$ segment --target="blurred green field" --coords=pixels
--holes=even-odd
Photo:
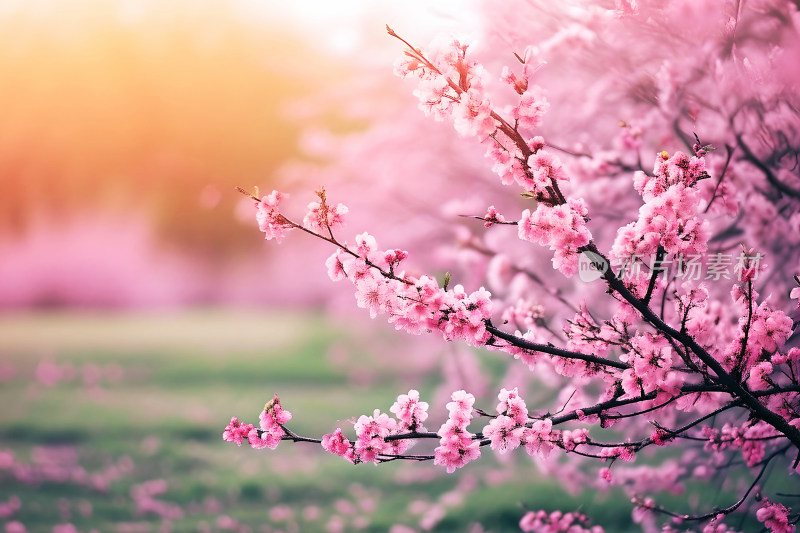
[[[355,381],[329,355],[329,346],[359,352],[358,339],[336,331],[318,316],[201,311],[164,315],[66,314],[7,315],[0,320],[0,504],[18,498],[22,506],[0,520],[0,526],[16,519],[32,531],[52,531],[55,525],[71,523],[80,531],[389,531],[395,523],[418,530],[442,508],[447,514],[435,524],[434,531],[469,531],[473,524],[482,524],[482,531],[514,531],[526,509],[580,510],[611,531],[630,530],[630,504],[622,498],[596,493],[571,498],[553,483],[541,480],[524,453],[500,464],[488,454],[477,463],[450,476],[431,464],[351,465],[310,444],[282,443],[277,450],[253,450],[223,442],[220,433],[233,414],[254,423],[265,401],[276,391],[294,416],[289,426],[301,435],[319,436],[352,418],[379,408],[386,413],[398,394],[415,385],[429,401],[436,377],[411,378],[365,360],[362,365],[371,377],[365,385]],[[163,480],[165,490],[143,500],[152,480]],[[65,374],[59,382],[47,386],[47,367]]]

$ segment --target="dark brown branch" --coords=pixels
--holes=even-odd
[[[764,174],[768,182],[781,192],[789,196],[800,199],[800,190],[795,189],[785,184],[779,180],[772,170],[757,157],[753,153],[744,142],[741,136],[737,134],[736,138],[739,146],[745,154],[745,160],[752,164]]]
[[[532,351],[540,352],[569,359],[576,359],[585,361],[603,366],[624,370],[630,367],[625,363],[611,360],[592,355],[575,352],[555,347],[550,345],[535,343],[505,332],[492,325],[490,320],[485,321],[487,331],[488,331],[494,336],[508,342],[514,346]]]
[[[659,245],[656,252],[656,256],[654,260],[653,268],[649,282],[646,294],[643,300],[645,305],[649,305],[658,276],[661,271],[660,267],[665,255],[665,250],[663,246]]]

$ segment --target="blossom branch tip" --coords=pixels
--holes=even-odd
[[[243,187],[236,186],[235,189],[237,191],[245,196],[246,196],[258,202],[262,200],[257,196],[256,197],[257,191],[256,189],[256,194],[251,193],[242,188]]]

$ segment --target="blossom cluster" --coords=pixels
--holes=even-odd
[[[760,508],[756,512],[756,516],[759,521],[763,523],[765,527],[769,528],[772,533],[793,533],[796,529],[794,524],[790,523],[789,510],[782,504],[770,502],[768,499],[764,499],[761,504]]]
[[[485,328],[484,321],[490,318],[492,310],[490,293],[483,288],[468,294],[460,284],[451,288],[439,287],[437,280],[424,275],[416,278],[401,272],[395,273],[402,260],[407,257],[407,253],[401,250],[379,251],[375,238],[366,233],[356,236],[356,253],[352,254],[339,249],[326,261],[329,275],[333,281],[348,279],[354,285],[357,306],[369,310],[372,319],[379,314],[389,314],[388,320],[397,328],[413,334],[439,330],[446,340],[463,339],[469,344],[478,346],[485,344],[490,336]]]
[[[496,408],[498,414],[483,430],[484,437],[490,439],[492,449],[502,454],[519,447],[528,429],[526,425],[528,421],[528,410],[524,401],[519,395],[517,387],[510,391],[502,388],[499,397],[500,402]]]
[[[266,448],[275,449],[286,434],[283,428],[283,424],[287,423],[292,417],[291,413],[283,409],[276,393],[271,401],[267,403],[259,416],[259,428],[252,424],[240,422],[237,417],[233,417],[223,432],[223,440],[236,443],[240,447],[245,438],[253,449],[261,449]]]
[[[691,256],[706,253],[708,237],[708,224],[698,218],[700,198],[696,186],[698,181],[707,177],[704,158],[689,157],[682,152],[677,152],[670,157],[666,152],[661,152],[656,158],[653,177],[641,171],[635,174],[634,185],[645,201],[639,211],[639,219],[619,229],[611,254],[617,263],[630,263],[630,258],[655,255],[660,248],[671,256]]]
[[[719,430],[705,425],[702,429],[702,436],[707,439],[704,445],[704,449],[709,452],[718,453],[728,448],[740,449],[743,457],[748,466],[753,467],[760,463],[764,458],[766,450],[766,444],[769,440],[778,437],[776,430],[762,421],[750,421],[739,426],[726,423]]]
[[[456,130],[464,136],[478,136],[483,139],[494,133],[498,125],[492,115],[491,103],[485,92],[485,71],[475,60],[467,57],[468,45],[456,39],[443,38],[435,41],[427,48],[426,57],[411,51],[394,65],[396,74],[402,77],[416,76],[420,81],[415,93],[420,102],[420,109],[440,121],[449,116],[453,117]]]
[[[379,314],[387,314],[395,327],[414,334],[439,330],[446,340],[461,339],[472,345],[481,346],[491,338],[485,327],[485,321],[491,317],[492,307],[489,292],[483,288],[468,294],[461,285],[439,287],[437,280],[427,276],[413,277],[400,270],[400,265],[409,255],[401,249],[380,250],[374,237],[367,233],[357,234],[353,248],[336,240],[332,230],[341,224],[343,215],[349,211],[342,203],[330,208],[327,202],[325,190],[317,191],[320,201],[309,203],[303,225],[304,231],[336,245],[337,249],[326,262],[329,277],[334,281],[348,279],[355,286],[355,296],[358,307],[368,310],[373,319]],[[301,226],[287,219],[279,210],[280,201],[287,196],[279,191],[275,191],[261,199],[249,194],[255,202],[260,230],[265,233],[267,239],[281,240],[287,231]]]
[[[344,219],[344,215],[348,213],[348,208],[344,205],[340,203],[334,207],[330,208],[324,200],[320,202],[310,202],[307,207],[307,212],[303,220],[304,227],[314,231],[324,231],[331,230],[342,225]]]
[[[279,244],[285,237],[287,232],[294,227],[280,214],[279,207],[281,202],[286,198],[285,194],[278,191],[274,191],[259,200],[256,204],[257,211],[256,218],[260,229],[265,235],[266,240],[275,239]]]
[[[485,94],[485,71],[473,60],[467,57],[468,46],[457,40],[437,40],[425,53],[411,47],[406,52],[406,57],[397,64],[395,71],[401,77],[416,76],[420,82],[415,94],[419,97],[423,110],[440,120],[452,115],[456,129],[464,135],[475,136],[487,141],[487,156],[504,184],[516,183],[526,190],[527,194],[540,202],[535,211],[524,210],[519,225],[519,238],[549,246],[554,251],[553,266],[569,277],[577,271],[578,251],[592,240],[591,234],[586,226],[588,207],[579,199],[567,201],[560,192],[558,183],[569,179],[559,159],[544,149],[545,143],[541,136],[525,138],[518,128],[529,129],[538,126],[549,106],[540,89],[529,82],[536,68],[524,60],[520,79],[506,66],[501,78],[519,94],[519,103],[512,109],[513,125],[491,109],[491,100]]]
[[[353,443],[343,435],[342,428],[337,428],[334,432],[323,436],[321,442],[322,448],[329,452],[342,457],[353,463],[371,462],[376,463],[402,454],[411,446],[407,439],[399,439],[386,440],[390,435],[402,435],[408,433],[422,433],[426,431],[423,423],[428,417],[428,403],[419,401],[419,392],[412,389],[408,393],[399,396],[389,410],[396,415],[396,419],[376,409],[373,416],[361,415],[354,424],[356,439]]]
[[[428,417],[428,411],[429,404],[426,402],[421,402],[419,398],[419,392],[413,389],[407,394],[399,395],[396,402],[390,407],[390,412],[394,413],[398,420],[402,431],[417,432],[424,432],[425,428],[423,424]]]
[[[522,218],[519,222],[519,238],[525,240],[538,243],[544,246],[549,246],[554,252],[553,267],[561,271],[565,276],[570,277],[578,271],[578,254],[591,240],[591,234],[586,225],[588,209],[583,199],[576,199],[564,204],[553,206],[549,206],[543,203],[539,204],[533,213],[526,209],[522,214]]]
[[[451,401],[446,406],[449,412],[448,419],[438,432],[440,443],[434,453],[434,464],[445,466],[449,474],[457,469],[480,457],[480,442],[474,439],[474,435],[468,431],[467,427],[472,419],[472,414],[475,397],[461,389],[451,394]]]
[[[629,363],[631,367],[623,371],[621,386],[625,393],[624,397],[633,397],[660,389],[670,396],[677,396],[684,381],[682,374],[672,369],[674,364],[672,347],[664,336],[646,334],[633,337],[630,341],[630,351],[620,357],[624,362]]]
[[[378,462],[379,456],[402,454],[408,446],[408,442],[401,440],[386,441],[385,438],[392,434],[397,433],[400,427],[397,420],[376,409],[373,416],[361,415],[354,425],[355,432],[357,437],[353,447],[353,455],[355,462]]]
[[[711,350],[728,371],[747,377],[747,383],[751,390],[765,390],[770,382],[768,376],[781,365],[790,360],[791,356],[781,354],[778,350],[786,343],[793,331],[795,325],[792,319],[781,310],[775,309],[766,301],[757,304],[758,294],[749,283],[742,283],[733,287],[732,296],[734,304],[738,304],[741,312],[734,338],[724,346]],[[798,349],[793,347],[789,353],[795,353]]]

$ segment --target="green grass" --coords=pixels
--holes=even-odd
[[[370,374],[369,385],[354,383],[344,369],[330,363],[327,350],[334,341],[364,359],[366,350],[356,339],[335,331],[318,316],[201,311],[180,314],[146,315],[33,314],[0,317],[0,352],[3,364],[12,364],[17,376],[0,384],[0,449],[12,452],[19,463],[30,464],[34,455],[51,457],[55,449],[76,453],[75,464],[91,475],[118,470],[103,491],[77,479],[26,481],[0,466],[0,503],[16,495],[23,504],[11,519],[19,520],[31,531],[51,531],[53,525],[70,520],[79,530],[117,531],[124,523],[137,523],[143,530],[158,531],[162,521],[154,512],[138,513],[130,490],[153,479],[165,479],[168,490],[156,498],[182,509],[182,516],[171,521],[173,531],[196,531],[202,523],[219,532],[218,517],[225,514],[255,530],[322,532],[333,514],[341,514],[348,530],[384,532],[398,522],[416,527],[422,516],[411,507],[412,502],[450,502],[436,531],[465,531],[471,523],[482,523],[487,531],[513,531],[527,508],[576,510],[598,515],[612,532],[630,530],[630,505],[622,498],[603,495],[569,496],[551,482],[540,479],[524,452],[502,465],[489,456],[450,476],[431,464],[352,465],[325,453],[317,445],[282,443],[277,450],[253,450],[221,441],[222,430],[232,415],[254,422],[265,401],[278,391],[284,406],[295,415],[289,426],[301,435],[318,436],[340,425],[348,432],[348,418],[379,408],[386,413],[397,395],[409,389],[409,376],[374,362],[363,364]],[[100,380],[100,387],[85,387],[81,377],[48,388],[32,379],[36,367],[44,359],[82,371],[89,365],[118,365],[123,374],[119,381]],[[421,375],[411,381],[428,399],[437,382],[435,375]],[[293,511],[289,523],[271,519],[269,510],[285,504]],[[490,353],[486,371],[498,377],[505,369]],[[510,476],[504,484],[493,484],[487,480],[499,469]],[[462,486],[474,487],[458,501],[451,492]],[[318,518],[303,518],[311,505],[318,509]],[[358,507],[365,495],[374,500],[374,507]],[[356,513],[345,513],[346,501],[358,509]],[[91,514],[81,514],[90,504]]]

